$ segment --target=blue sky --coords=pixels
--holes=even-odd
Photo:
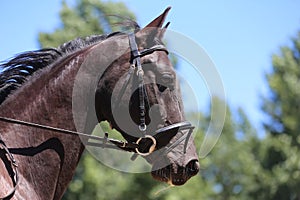
[[[214,62],[223,80],[228,102],[234,108],[243,107],[250,119],[258,129],[263,116],[259,107],[262,94],[267,94],[267,86],[263,75],[271,69],[271,54],[279,52],[279,46],[290,44],[290,39],[295,36],[300,27],[300,1],[295,0],[275,1],[240,1],[236,0],[222,1],[190,1],[168,0],[164,1],[154,0],[150,1],[124,0],[128,7],[136,14],[139,24],[144,26],[159,14],[168,6],[173,6],[167,20],[171,22],[170,29],[177,31],[189,37],[203,47]],[[62,0],[29,0],[23,1],[11,0],[0,2],[1,11],[0,16],[0,60],[5,60],[20,52],[37,49],[38,45],[37,39],[39,31],[50,32],[60,25],[59,14]],[[75,0],[66,0],[73,5]]]

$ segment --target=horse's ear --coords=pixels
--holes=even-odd
[[[144,28],[140,30],[136,33],[136,37],[139,42],[142,46],[146,45],[147,41],[145,40],[150,40],[156,38],[154,37],[162,38],[166,29],[170,23],[169,22],[162,28],[163,25],[168,13],[171,8],[172,7],[168,7],[161,15],[156,18],[146,26]]]
[[[161,30],[159,33],[158,37],[161,41],[162,39],[163,38],[165,33],[167,29],[170,24],[170,22],[168,22]]]
[[[145,28],[153,27],[158,28],[162,28],[162,26],[168,13],[171,8],[172,7],[167,7],[169,8],[166,8],[164,12],[159,16],[147,25]]]

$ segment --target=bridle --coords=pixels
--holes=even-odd
[[[147,156],[157,150],[162,149],[163,155],[167,154],[179,144],[185,140],[184,147],[184,153],[186,153],[188,142],[194,128],[189,121],[185,121],[177,123],[158,129],[153,135],[145,134],[147,127],[145,120],[145,104],[148,99],[144,81],[144,73],[141,62],[141,57],[152,53],[156,51],[163,51],[168,52],[164,45],[155,45],[152,47],[139,51],[135,38],[135,34],[133,33],[128,35],[131,52],[131,65],[122,88],[119,93],[117,103],[118,104],[134,74],[138,77],[139,108],[140,120],[139,129],[143,136],[137,139],[136,142],[130,142],[113,139],[108,137],[108,133],[105,133],[103,137],[77,132],[34,123],[0,116],[0,121],[8,123],[17,124],[30,127],[57,132],[62,134],[75,135],[81,137],[82,141],[88,141],[83,145],[112,149],[121,150],[129,152],[134,152],[134,154],[131,158],[131,160],[135,160],[138,155]],[[19,181],[17,168],[17,164],[12,154],[6,146],[0,135],[0,150],[4,150],[5,153],[11,164],[11,166],[14,171],[14,175],[11,175],[14,185],[12,190],[7,196],[0,199],[5,199],[11,197],[15,192]],[[173,144],[169,144],[172,138],[181,131],[182,135]],[[187,130],[187,134],[183,132]],[[167,140],[162,140],[167,137]],[[89,139],[93,140],[92,143]]]

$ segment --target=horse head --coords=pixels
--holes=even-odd
[[[138,143],[140,147],[136,151],[145,158],[152,166],[152,175],[155,179],[175,185],[182,185],[191,177],[197,174],[199,170],[199,163],[198,158],[193,140],[190,136],[193,127],[185,119],[179,83],[173,65],[169,58],[167,50],[162,41],[169,22],[163,28],[163,24],[170,8],[167,8],[163,13],[142,29],[136,30],[134,34],[130,34],[128,38],[129,47],[126,53],[111,64],[103,74],[97,86],[95,99],[97,116],[99,121],[108,120],[112,127],[118,130],[127,141]],[[105,108],[103,102],[106,102]]]

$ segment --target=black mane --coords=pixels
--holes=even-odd
[[[7,97],[11,93],[18,88],[35,72],[45,67],[50,65],[59,59],[64,57],[79,50],[118,34],[122,34],[119,32],[115,32],[107,35],[95,35],[89,36],[85,38],[77,38],[63,44],[57,48],[47,48],[34,51],[30,51],[22,53],[13,58],[7,62],[0,63],[0,105]]]

